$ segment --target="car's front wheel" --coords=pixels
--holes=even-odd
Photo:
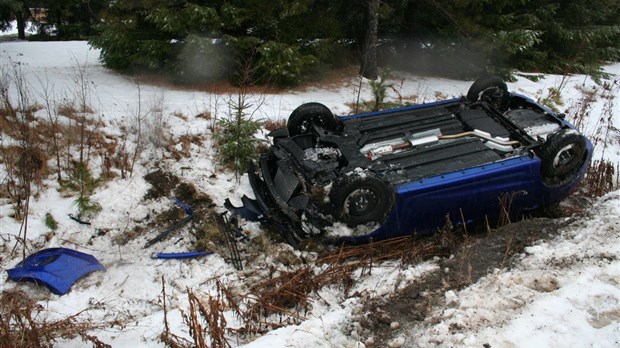
[[[479,78],[473,83],[468,91],[466,98],[470,103],[483,102],[487,102],[500,111],[504,112],[508,109],[509,95],[506,83],[499,76],[484,76]]]
[[[329,130],[336,130],[338,126],[338,119],[333,114],[330,109],[320,103],[312,102],[310,103],[306,103],[301,105],[294,110],[289,117],[287,124],[287,128],[290,136],[294,136],[300,134],[307,134],[312,128],[312,124],[315,123]]]
[[[394,204],[394,192],[389,185],[380,179],[370,174],[362,175],[353,174],[340,179],[335,182],[330,192],[330,198],[334,211],[334,217],[340,221],[347,223],[350,227],[370,223],[383,223],[392,209]]]

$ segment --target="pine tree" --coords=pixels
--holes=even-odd
[[[361,63],[360,74],[369,79],[374,80],[378,79],[377,56],[378,30],[379,14],[379,0],[365,0],[366,10],[366,18],[367,22]]]
[[[39,33],[45,37],[53,25],[54,28],[54,38],[62,40],[85,39],[90,35],[94,34],[93,26],[98,22],[99,14],[103,8],[103,0],[91,0],[87,1],[81,0],[39,0],[37,4],[38,8],[44,9],[44,13],[45,23],[39,23],[40,28]]]
[[[484,71],[499,73],[514,69],[564,73],[595,73],[602,61],[620,59],[620,3],[616,0],[503,0],[488,1],[470,0],[426,0],[409,3],[406,29],[403,34],[413,38],[417,45],[426,47],[417,50],[418,56],[429,57],[429,69],[444,65],[452,68],[452,73],[469,73],[469,78]]]
[[[168,63],[175,58],[175,53],[179,51],[188,33],[208,33],[218,27],[219,20],[215,9],[181,1],[172,2],[160,0],[140,0],[134,1],[120,0],[108,5],[107,9],[103,14],[104,19],[100,26],[100,34],[90,39],[89,43],[93,46],[101,49],[101,58],[104,64],[112,69],[123,70],[165,70],[169,67]]]
[[[331,2],[323,0],[283,0],[266,2],[261,0],[197,1],[120,0],[113,3],[106,12],[99,36],[89,40],[92,46],[102,49],[102,60],[106,66],[121,70],[152,70],[174,74],[180,81],[217,79],[226,76],[234,80],[234,67],[240,65],[251,56],[255,65],[257,82],[283,84],[296,84],[313,72],[320,60],[330,57],[330,45],[336,40],[330,40],[340,29],[336,11],[330,8]],[[241,64],[229,64],[236,61]]]
[[[4,31],[10,27],[10,23],[15,19],[17,26],[19,39],[25,39],[26,23],[30,18],[29,3],[28,1],[8,0],[0,0],[0,31]]]
[[[371,4],[380,4],[372,17],[366,15],[366,6],[348,0],[174,0],[107,0],[104,18],[99,28],[100,35],[89,40],[93,46],[101,49],[103,62],[110,68],[132,71],[148,70],[170,75],[182,82],[199,82],[226,78],[235,81],[236,67],[251,61],[255,70],[253,83],[297,84],[337,64],[350,64],[352,56],[364,63],[361,68],[374,67],[372,48],[377,48],[377,65],[393,64],[395,68],[414,68],[432,73],[472,78],[484,72],[507,73],[512,69],[565,73],[577,72],[596,73],[602,61],[620,59],[620,3],[616,0],[403,0],[366,0]],[[362,70],[370,78],[376,74]]]

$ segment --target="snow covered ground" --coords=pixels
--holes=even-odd
[[[216,96],[207,92],[172,89],[144,84],[103,68],[98,61],[98,51],[90,49],[85,42],[0,42],[0,66],[11,67],[18,63],[31,88],[31,97],[40,104],[46,103],[41,94],[45,86],[52,86],[56,98],[75,99],[80,79],[88,86],[87,100],[104,133],[119,136],[123,126],[131,130],[141,109],[157,110],[166,137],[174,140],[177,150],[183,150],[177,139],[184,136],[207,135],[204,144],[189,144],[190,155],[175,159],[164,149],[153,145],[143,151],[130,179],[115,178],[97,189],[91,198],[103,207],[88,226],[78,224],[67,216],[76,213],[74,198],[59,192],[58,184],[50,177],[31,200],[28,231],[29,253],[47,247],[63,246],[92,254],[106,267],[106,271],[93,273],[77,282],[68,294],[58,297],[42,287],[8,281],[5,271],[0,277],[0,290],[21,289],[40,302],[51,317],[62,318],[84,310],[93,322],[117,322],[114,326],[92,333],[114,347],[164,347],[159,338],[164,328],[161,300],[163,281],[166,289],[169,322],[173,333],[188,337],[181,313],[188,308],[187,288],[205,296],[217,292],[214,278],[243,290],[246,281],[268,267],[286,270],[267,255],[258,258],[243,272],[238,272],[218,254],[191,260],[155,260],[150,258],[151,251],[183,251],[189,248],[191,236],[167,240],[146,251],[142,245],[160,230],[136,238],[123,245],[116,242],[150,216],[171,207],[174,203],[168,198],[145,201],[144,197],[150,186],[143,177],[157,168],[174,173],[211,197],[221,211],[224,198],[230,197],[235,204],[243,194],[252,195],[246,176],[238,181],[216,163],[209,138],[211,121],[198,116],[205,111],[216,113],[227,109],[227,95]],[[446,292],[446,307],[437,308],[422,324],[408,326],[405,322],[391,345],[408,347],[427,346],[481,346],[486,343],[493,347],[620,347],[620,192],[616,191],[601,198],[584,218],[569,225],[558,238],[528,247],[513,270],[494,270],[489,276],[462,290]],[[431,261],[402,269],[396,262],[376,265],[371,275],[360,275],[354,288],[346,297],[338,287],[325,287],[314,299],[304,322],[275,330],[253,341],[231,336],[230,345],[250,347],[362,347],[373,344],[355,330],[356,313],[366,297],[387,296],[438,267]],[[587,136],[598,140],[595,157],[620,163],[620,103],[616,98],[619,81],[617,76],[607,81],[607,90],[584,76],[546,76],[537,82],[521,77],[508,88],[537,98],[546,98],[550,87],[561,88],[564,105],[558,108],[574,114],[581,105],[589,115],[583,128]],[[302,102],[321,101],[338,114],[350,113],[346,103],[354,102],[359,81],[353,77],[337,87],[317,87],[259,96],[262,105],[255,117],[275,120],[284,119]],[[458,96],[466,92],[472,82],[398,74],[394,82],[401,96],[417,96],[417,102]],[[11,218],[12,206],[8,200],[0,200],[0,267],[5,270],[14,266],[22,257],[12,250],[20,233],[20,223]],[[583,101],[584,89],[608,96],[586,106]],[[59,227],[52,235],[43,222],[48,212],[57,219]],[[60,341],[58,346],[71,347],[84,345],[78,340]],[[226,318],[231,328],[241,324],[231,312]],[[606,67],[608,72],[620,75],[620,63]],[[372,99],[366,82],[361,94],[362,99]],[[0,167],[0,182],[4,183],[6,168]],[[94,159],[93,168],[99,168],[101,159]],[[599,120],[607,113],[612,119]],[[257,226],[248,226],[257,235]]]
[[[421,347],[450,346],[480,347],[486,344],[495,347],[616,347],[620,344],[620,265],[618,259],[620,252],[620,192],[615,191],[600,199],[585,219],[574,222],[564,230],[558,238],[527,247],[516,266],[509,271],[496,270],[473,285],[459,292],[449,291],[445,294],[446,306],[433,312],[422,325],[417,325],[406,332],[406,341]]]

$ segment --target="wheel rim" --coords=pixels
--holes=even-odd
[[[350,215],[357,216],[361,216],[369,213],[377,206],[378,200],[378,196],[376,192],[368,188],[360,188],[350,193],[347,197],[345,201],[345,212]]]
[[[298,129],[299,134],[305,134],[311,130],[312,130],[312,124],[317,123],[321,126],[324,126],[324,121],[322,117],[320,116],[311,116],[313,117],[309,117],[301,122],[297,128],[299,128]]]
[[[298,127],[298,131],[300,134],[304,134],[311,129],[311,127],[312,119],[310,119],[302,122]]]
[[[497,87],[490,87],[481,91],[478,96],[478,101],[486,102],[497,108],[501,107],[500,106],[501,102],[504,92],[501,88]]]
[[[564,147],[558,152],[554,158],[553,163],[553,167],[557,169],[558,168],[562,168],[568,166],[575,157],[576,153],[574,144],[571,144]]]

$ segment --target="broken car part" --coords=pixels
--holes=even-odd
[[[179,259],[194,258],[208,255],[212,254],[212,252],[202,251],[185,251],[187,252],[166,253],[162,252],[156,253],[152,253],[151,256],[152,259]]]
[[[236,270],[243,270],[243,265],[239,251],[238,244],[238,239],[248,239],[240,231],[237,223],[238,221],[236,217],[230,219],[226,213],[216,215],[216,221],[221,233],[224,235],[229,252],[228,261],[232,263]]]
[[[9,279],[16,281],[30,281],[43,284],[51,290],[54,294],[62,295],[66,294],[74,283],[86,274],[96,271],[101,271],[105,270],[104,266],[100,264],[98,260],[91,255],[74,250],[63,248],[48,248],[37,252],[27,257],[21,262],[13,268],[7,270]]]
[[[163,231],[154,238],[146,242],[143,248],[147,248],[160,241],[164,239],[168,236],[173,232],[179,229],[185,225],[194,218],[193,210],[186,204],[179,200],[175,198],[175,203],[179,206],[184,209],[184,210],[188,216],[187,216],[170,227]]]

